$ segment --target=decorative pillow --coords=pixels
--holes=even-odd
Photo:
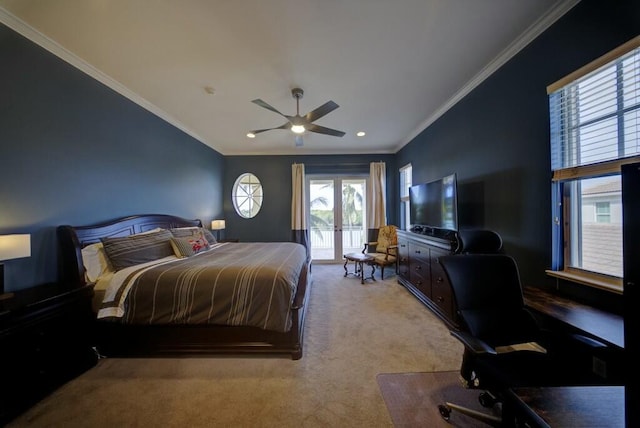
[[[101,238],[106,254],[113,269],[117,271],[127,267],[163,258],[174,254],[171,244],[172,235],[170,231],[163,229],[157,232],[144,233],[122,237],[113,237]]]
[[[190,237],[172,237],[171,242],[174,252],[177,257],[189,257],[206,250],[210,249],[210,246],[206,239],[202,237],[192,236]]]
[[[99,277],[108,272],[113,271],[110,267],[109,262],[102,243],[100,242],[86,246],[81,250],[83,262],[85,269],[85,276],[88,282],[95,283]]]
[[[170,230],[174,237],[179,237],[177,238],[196,236],[204,238],[209,244],[214,244],[218,241],[216,239],[210,231],[204,228],[200,227],[184,227],[182,228],[174,228]]]

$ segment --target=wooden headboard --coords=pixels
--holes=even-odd
[[[195,226],[202,227],[202,222],[198,219],[191,220],[175,216],[159,214],[129,216],[98,224],[86,226],[75,226],[63,225],[57,227],[57,233],[59,249],[58,259],[59,273],[59,280],[70,287],[80,287],[86,284],[84,272],[84,268],[81,251],[83,247],[100,241],[101,237],[117,237],[126,236],[147,231],[158,227],[167,229],[180,227]]]

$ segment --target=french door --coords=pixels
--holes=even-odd
[[[307,180],[307,187],[310,237],[311,247],[311,255],[314,262],[325,263],[331,263],[343,260],[343,254],[362,251],[366,237],[366,192],[367,178],[365,177],[308,175]]]

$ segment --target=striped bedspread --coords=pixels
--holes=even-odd
[[[283,332],[290,330],[292,322],[290,308],[295,295],[299,277],[305,264],[306,252],[302,245],[288,242],[266,243],[222,243],[214,245],[211,250],[181,259],[170,257],[120,270],[113,277],[105,293],[105,297],[97,318],[112,319],[131,324],[212,324],[238,326],[252,326],[267,330]]]

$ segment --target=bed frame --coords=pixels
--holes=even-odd
[[[244,355],[288,355],[295,360],[302,358],[304,320],[310,286],[310,262],[307,262],[301,272],[292,308],[292,328],[287,332],[269,331],[254,327],[215,325],[130,325],[104,320],[96,320],[96,346],[100,354],[109,357],[144,357],[199,356],[215,354]],[[86,285],[81,250],[85,246],[99,241],[101,237],[125,236],[150,230],[158,227],[167,228],[194,226],[203,227],[200,220],[191,220],[169,215],[135,215],[95,225],[77,227],[65,225],[57,227],[57,233],[59,244],[59,269],[60,279],[63,283],[75,288]]]

